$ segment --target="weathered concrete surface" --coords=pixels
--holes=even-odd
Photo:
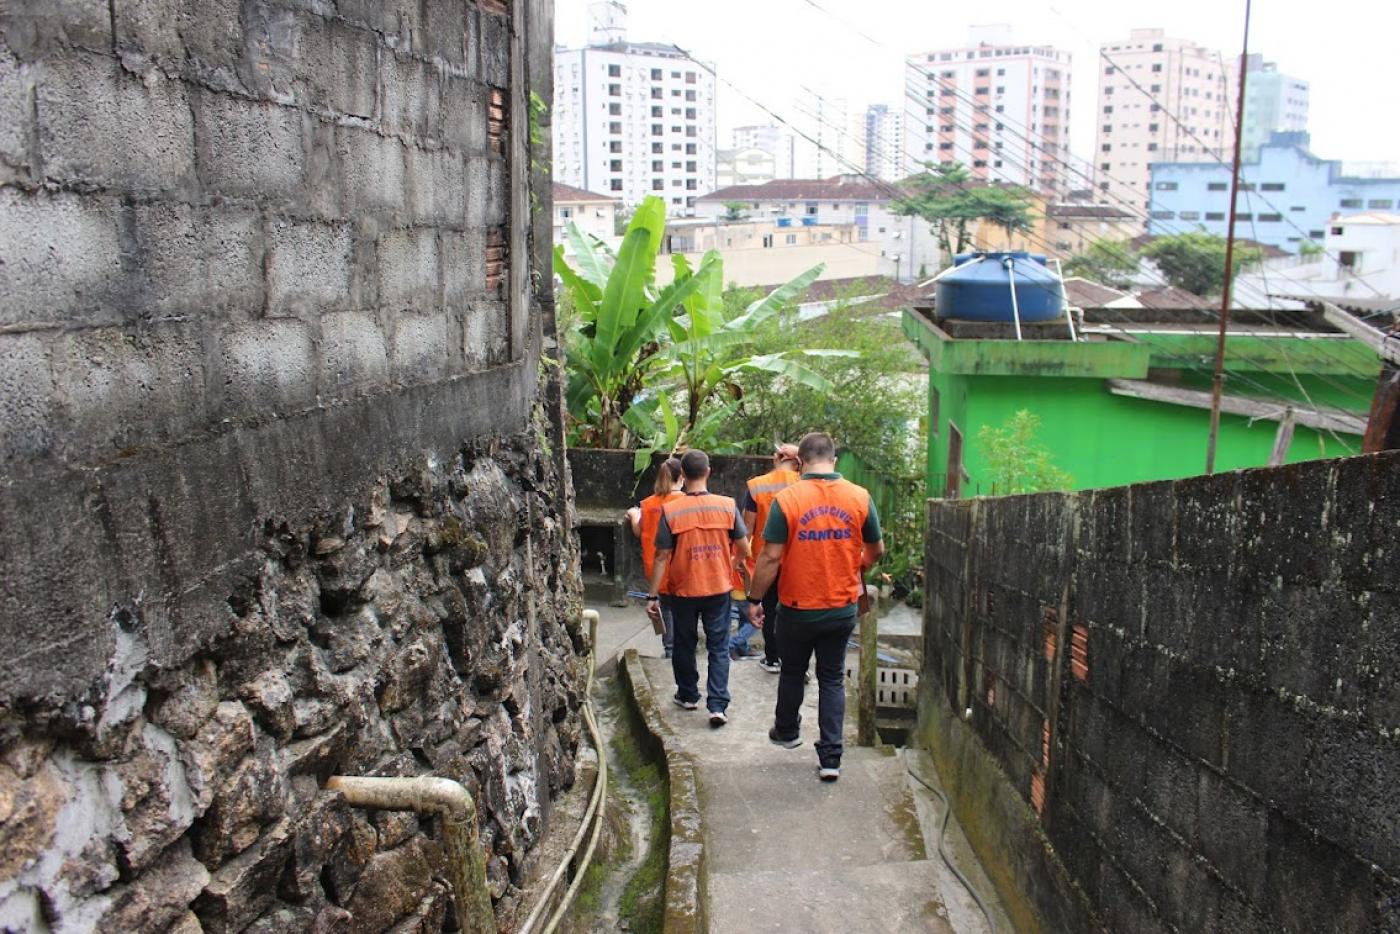
[[[1392,786],[1400,765],[1400,589],[1393,571],[1400,559],[1400,454],[1392,453],[1088,492],[930,504],[921,730],[980,856],[998,875],[1018,926],[1056,930],[1392,930],[1400,928],[1400,802]]]
[[[655,463],[640,475],[633,471],[633,452],[595,449],[570,449],[568,455],[578,504],[582,508],[594,509],[605,508],[621,511],[651,493],[655,475]],[[730,496],[742,503],[746,479],[771,470],[771,457],[715,455],[711,459],[712,474],[708,485],[712,492]]]
[[[717,933],[753,931],[952,930],[934,868],[929,864],[903,765],[889,752],[855,747],[853,719],[847,718],[848,735],[841,780],[831,785],[817,781],[812,743],[817,715],[814,690],[810,688],[803,707],[804,745],[789,751],[768,742],[777,679],[748,661],[731,665],[729,725],[712,730],[703,711],[684,711],[669,703],[675,684],[667,659],[640,659],[655,696],[663,700],[661,714],[667,728],[694,763],[700,786],[706,859],[705,909],[710,931]]]
[[[528,270],[548,249],[548,186],[525,154],[527,83],[549,99],[552,7],[548,0],[399,2],[247,0],[14,0],[0,5],[0,633],[0,923],[4,930],[440,930],[449,911],[432,824],[409,816],[355,812],[320,785],[331,772],[451,775],[476,793],[493,895],[506,926],[554,796],[572,781],[583,667],[557,384],[541,383],[538,362],[553,325],[547,292],[537,295]],[[509,260],[488,277],[486,242],[504,242]],[[505,128],[487,126],[492,91],[505,98]],[[530,184],[543,185],[540,210],[529,211]]]

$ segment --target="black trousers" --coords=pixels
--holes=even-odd
[[[843,751],[843,730],[845,705],[844,664],[848,641],[857,623],[856,616],[813,623],[792,623],[784,620],[785,608],[780,606],[778,613],[780,638],[781,664],[775,713],[775,730],[781,738],[797,737],[800,726],[800,707],[803,699],[805,675],[814,653],[816,657],[819,738],[815,745],[820,766],[839,767]]]
[[[778,599],[778,586],[779,576],[775,575],[773,582],[761,601],[763,617],[764,662],[772,664],[780,663],[779,640],[777,629]]]

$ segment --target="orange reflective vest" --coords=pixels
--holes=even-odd
[[[654,566],[656,549],[655,540],[662,513],[663,502],[685,495],[680,491],[675,491],[664,496],[654,494],[643,499],[639,502],[640,514],[640,531],[642,559],[644,574],[649,585]],[[660,593],[670,593],[669,585],[670,571],[660,585]]]
[[[778,493],[775,499],[786,521],[788,534],[782,559],[779,581],[779,602],[793,609],[830,609],[848,606],[858,601],[861,588],[861,562],[863,550],[863,528],[869,513],[870,496],[864,488],[843,479],[804,479]]]
[[[780,491],[799,481],[801,476],[797,472],[785,469],[776,469],[765,474],[751,478],[747,482],[747,488],[751,497],[755,504],[755,518],[753,528],[748,530],[753,537],[753,546],[747,562],[749,573],[753,575],[757,555],[761,551],[763,542],[762,533],[774,499]]]
[[[736,503],[731,497],[708,493],[687,494],[662,504],[662,510],[674,540],[667,576],[673,596],[702,597],[730,592],[733,579],[733,560],[731,552],[731,537],[736,521]]]

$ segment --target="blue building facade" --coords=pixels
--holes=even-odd
[[[1236,234],[1296,254],[1309,239],[1320,247],[1331,217],[1377,210],[1394,211],[1400,204],[1400,178],[1344,177],[1341,161],[1320,159],[1309,152],[1307,132],[1277,132],[1260,148],[1258,160],[1241,164],[1241,186]],[[1201,163],[1151,163],[1149,234],[1160,236],[1198,230],[1225,236],[1229,209],[1231,170],[1229,164]]]

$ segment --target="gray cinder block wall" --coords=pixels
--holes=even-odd
[[[0,642],[0,929],[230,931],[440,929],[449,909],[435,828],[408,815],[357,812],[320,787],[328,774],[442,774],[476,793],[498,915],[508,925],[554,796],[572,782],[583,664],[556,387],[540,380],[540,347],[552,328],[550,296],[532,291],[531,258],[548,252],[548,185],[531,176],[526,146],[529,90],[548,100],[553,10],[548,0],[111,0],[12,0],[0,6]]]
[[[1026,930],[1400,931],[1400,582],[1400,453],[1391,453],[1087,492],[930,503],[921,731],[955,793],[959,816]]]

